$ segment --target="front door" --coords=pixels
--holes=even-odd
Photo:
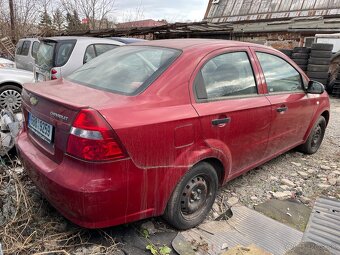
[[[303,80],[301,75],[292,65],[282,58],[269,52],[256,51],[256,55],[262,68],[267,88],[267,97],[272,106],[272,124],[270,132],[270,138],[266,153],[266,156],[270,156],[277,153],[291,148],[302,142],[305,134],[309,126],[312,115],[316,105],[314,104],[315,96],[307,94],[304,89]]]
[[[198,67],[194,84],[195,98],[193,105],[197,112],[200,118],[202,129],[202,135],[205,140],[214,140],[216,144],[220,144],[219,149],[227,156],[231,166],[229,178],[246,168],[262,160],[266,149],[270,125],[270,118],[271,110],[269,101],[261,92],[261,87],[257,85],[257,80],[254,75],[254,70],[251,63],[250,53],[247,48],[239,48],[231,50],[220,50],[209,55],[204,59]]]

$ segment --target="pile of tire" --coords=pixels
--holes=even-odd
[[[293,50],[291,57],[291,58],[303,71],[307,71],[308,60],[309,58],[310,49],[306,47],[295,47]]]
[[[338,72],[337,77],[331,89],[331,91],[327,91],[331,94],[335,96],[336,96],[340,97],[340,72]]]
[[[291,58],[293,53],[293,50],[287,49],[280,49],[280,51],[286,55]]]
[[[328,85],[329,79],[329,70],[332,54],[333,44],[315,43],[313,45],[312,43],[310,57],[308,61],[307,71],[307,75],[311,80],[315,80],[320,82],[326,86]]]

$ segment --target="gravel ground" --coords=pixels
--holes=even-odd
[[[48,251],[56,251],[47,254],[128,254],[122,252],[120,248],[130,246],[129,242],[124,244],[124,239],[117,239],[119,232],[123,232],[136,231],[140,233],[143,228],[143,224],[151,225],[149,232],[154,231],[158,233],[174,231],[158,218],[144,221],[122,227],[122,231],[117,228],[111,228],[107,230],[84,230],[74,225],[65,219],[46,202],[22,170],[20,162],[15,161],[15,170],[3,166],[0,170],[0,255],[1,253],[1,245],[6,254],[44,254]],[[215,219],[231,205],[238,203],[251,207],[273,198],[284,199],[291,197],[296,198],[311,208],[315,199],[321,195],[340,199],[340,99],[331,98],[331,117],[324,140],[318,152],[313,155],[305,155],[294,150],[284,154],[257,168],[233,180],[221,189],[208,219]]]
[[[231,181],[224,187],[220,191],[209,218],[216,218],[228,205],[232,205],[237,202],[252,208],[253,206],[266,201],[272,198],[285,199],[291,197],[296,198],[311,208],[315,200],[321,195],[340,199],[340,98],[331,98],[331,116],[323,142],[318,152],[312,155],[306,155],[296,151],[292,150],[241,176]]]

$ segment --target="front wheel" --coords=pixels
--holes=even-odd
[[[326,121],[324,117],[320,116],[316,123],[315,123],[311,132],[305,143],[300,146],[299,145],[299,150],[307,154],[314,154],[319,148],[322,142],[325,133],[326,125]]]
[[[209,163],[201,162],[191,168],[183,177],[176,187],[168,203],[163,217],[172,225],[178,229],[185,230],[194,227],[199,224],[205,219],[213,204],[216,196],[218,185],[218,177],[216,171]]]

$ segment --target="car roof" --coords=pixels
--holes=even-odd
[[[111,39],[122,42],[128,44],[133,43],[146,41],[146,40],[138,38],[121,37],[110,37],[110,39]]]
[[[172,48],[182,50],[186,50],[198,47],[202,47],[203,48],[205,47],[214,48],[215,45],[216,48],[227,47],[251,47],[268,48],[273,49],[269,47],[257,44],[250,43],[237,41],[228,40],[214,39],[167,39],[165,40],[159,40],[140,42],[134,43],[134,45],[155,46],[170,48]]]
[[[110,41],[114,41],[114,40],[106,38],[93,37],[89,37],[73,36],[57,36],[55,37],[46,37],[42,39],[45,40],[53,40],[57,41],[62,40],[73,40],[82,41],[95,40]]]

